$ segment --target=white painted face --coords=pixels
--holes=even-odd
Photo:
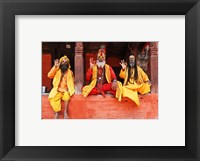
[[[133,61],[131,62],[135,61],[135,56],[134,55],[130,55],[129,57],[129,61]]]
[[[129,58],[129,65],[132,67],[136,66],[135,65],[135,57],[132,55],[130,55]]]

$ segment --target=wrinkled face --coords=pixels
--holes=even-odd
[[[134,67],[135,65],[135,57],[132,55],[130,55],[129,58],[129,63],[130,67]]]

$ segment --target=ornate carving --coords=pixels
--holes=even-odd
[[[158,42],[151,42],[150,45],[150,55],[153,56],[157,56],[158,54]]]
[[[75,49],[75,55],[83,55],[83,43],[81,42],[76,42]]]
[[[148,70],[150,56],[149,47],[150,49],[149,43],[141,43],[140,48],[141,48],[138,52],[139,54],[137,56],[137,61],[138,59],[137,63],[149,76],[149,68]]]
[[[75,60],[74,58],[75,64],[75,93],[77,94],[81,94],[81,89],[83,85],[84,79],[84,66],[83,51],[83,43],[81,42],[76,42],[75,47]]]
[[[158,91],[158,42],[151,42],[150,45],[150,75],[152,84],[151,91],[157,93]]]

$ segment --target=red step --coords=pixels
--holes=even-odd
[[[139,95],[140,102],[141,106],[137,107],[134,102],[127,98],[125,98],[120,102],[115,98],[107,93],[106,98],[100,95],[92,95],[85,98],[81,95],[75,94],[70,100],[68,110],[68,114],[70,119],[157,119],[158,117],[158,95],[157,93],[153,93],[151,94],[143,95]],[[48,99],[48,95],[43,95],[42,98],[42,118],[45,119],[53,119],[54,117],[54,113],[49,103]],[[63,120],[63,107],[59,117],[59,118]]]

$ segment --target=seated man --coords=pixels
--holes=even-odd
[[[129,58],[129,62],[127,67],[127,64],[123,59],[120,64],[122,67],[122,68],[119,75],[120,77],[120,78],[124,79],[124,81],[122,89],[122,95],[123,97],[127,97],[134,101],[138,107],[140,105],[138,96],[138,92],[141,94],[145,94],[150,92],[150,88],[151,84],[147,75],[139,66],[137,66],[135,57],[133,56],[135,55],[130,55]]]
[[[55,114],[54,118],[57,119],[58,117],[58,115],[61,110],[61,100],[65,101],[64,102],[64,119],[68,117],[67,112],[68,103],[70,98],[74,93],[74,83],[73,74],[71,70],[70,69],[70,63],[68,58],[66,57],[68,56],[63,56],[60,60],[56,59],[54,62],[54,65],[48,74],[49,79],[50,78],[53,78],[53,87],[49,95],[49,100],[52,107],[55,113]]]
[[[105,93],[109,91],[111,93],[115,96],[120,100],[121,100],[121,94],[118,87],[119,82],[117,81],[116,76],[112,68],[107,63],[106,65],[105,54],[105,50],[103,49],[99,49],[98,51],[97,58],[97,62],[95,63],[91,57],[90,60],[90,67],[87,72],[86,75],[86,81],[90,81],[90,84],[83,87],[82,89],[82,93],[84,97],[87,97],[89,95],[93,95],[100,94],[104,97],[106,96]]]

